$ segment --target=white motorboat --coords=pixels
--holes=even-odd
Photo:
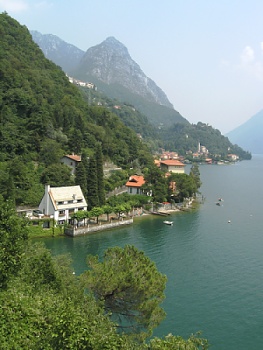
[[[169,225],[173,225],[173,221],[169,221],[165,220],[164,222],[163,220],[163,223]]]

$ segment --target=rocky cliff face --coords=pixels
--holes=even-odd
[[[49,34],[45,35],[35,31],[31,31],[32,39],[39,45],[46,57],[62,68],[65,73],[80,80],[93,83],[107,96],[112,99],[116,99],[122,102],[129,103],[147,117],[151,123],[157,126],[169,126],[175,123],[188,123],[188,121],[184,118],[175,110],[164,92],[157,86],[153,80],[146,76],[137,63],[130,56],[127,48],[120,42],[113,37],[108,38],[100,44],[90,48],[86,53],[73,45],[67,43],[54,35]]]
[[[79,63],[85,52],[81,50],[75,46],[67,43],[58,37],[54,35],[50,34],[46,34],[44,35],[36,31],[30,31],[32,38],[38,45],[43,52],[46,57],[62,68],[64,72],[68,72],[75,68]]]
[[[109,37],[100,44],[90,48],[86,52],[76,70],[79,77],[86,77],[90,80],[93,77],[108,85],[115,84],[121,85],[131,92],[139,95],[143,98],[149,101],[172,108],[174,108],[163,91],[156,85],[154,81],[147,77],[136,62],[131,57],[126,47],[113,37]]]

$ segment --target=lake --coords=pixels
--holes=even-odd
[[[171,333],[185,337],[200,330],[203,337],[208,338],[212,350],[258,350],[263,340],[263,186],[262,178],[263,170],[263,155],[254,155],[252,160],[239,162],[233,165],[200,165],[202,186],[201,191],[206,200],[196,211],[172,214],[168,219],[174,221],[173,226],[164,225],[162,217],[152,216],[138,218],[133,225],[85,236],[72,238],[67,237],[43,239],[47,247],[55,254],[71,253],[76,274],[82,273],[86,268],[86,254],[96,254],[101,256],[108,247],[131,244],[142,250],[156,263],[158,270],[167,275],[168,279],[163,306],[167,314],[166,318],[154,333],[154,335],[161,336]],[[219,198],[223,199],[220,206],[216,205]]]

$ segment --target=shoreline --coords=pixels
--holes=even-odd
[[[135,220],[144,218],[145,219],[150,216],[160,216],[167,217],[173,213],[177,213],[190,211],[195,209],[199,202],[195,199],[190,199],[186,205],[167,209],[163,208],[159,208],[157,212],[146,211],[142,209],[137,209],[135,214],[125,218],[123,217],[119,219],[117,217],[113,220],[108,221],[100,220],[99,224],[91,223],[86,226],[80,226],[76,228],[65,228],[63,233],[54,235],[52,229],[43,229],[42,234],[40,235],[33,235],[29,238],[36,238],[61,237],[65,236],[70,237],[84,236],[90,234],[109,230],[120,227],[124,225],[131,225]]]

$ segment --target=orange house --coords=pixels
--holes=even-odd
[[[134,176],[130,176],[129,180],[126,182],[127,192],[130,194],[143,194],[142,188],[141,188],[142,186],[145,182],[144,177],[141,175],[132,175]]]

